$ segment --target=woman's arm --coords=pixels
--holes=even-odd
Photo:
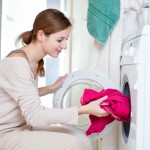
[[[35,82],[32,75],[31,76],[31,71],[28,63],[25,59],[21,59],[17,57],[18,58],[12,59],[6,59],[2,64],[0,67],[0,84],[1,88],[5,90],[8,95],[12,98],[12,100],[10,104],[14,109],[14,103],[16,104],[15,107],[18,103],[18,106],[14,111],[15,115],[19,115],[17,117],[25,119],[28,125],[29,124],[35,127],[44,126],[48,126],[51,124],[61,124],[59,123],[67,124],[71,124],[76,125],[78,122],[78,114],[77,107],[60,109],[54,109],[46,107],[42,105],[41,106],[41,102],[38,91],[36,87]],[[18,108],[19,107],[19,111],[18,113]]]
[[[67,76],[67,74],[63,76],[61,76],[57,79],[55,83],[49,86],[39,88],[38,90],[39,96],[43,96],[54,92],[58,89],[60,88]]]

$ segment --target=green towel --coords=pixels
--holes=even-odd
[[[89,0],[88,14],[87,23],[87,27],[90,34],[103,45],[105,44],[109,36],[109,35],[115,26],[120,16],[120,0]]]

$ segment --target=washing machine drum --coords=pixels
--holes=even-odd
[[[58,89],[54,95],[53,103],[53,107],[56,108],[66,108],[76,106],[80,106],[80,99],[82,95],[85,88],[88,88],[93,89],[97,91],[99,91],[102,89],[113,88],[113,86],[110,80],[109,80],[98,73],[93,71],[85,70],[81,70],[74,72],[70,73],[60,89]],[[78,125],[74,126],[68,125],[63,125],[75,130],[77,130],[81,132],[86,132],[90,124],[89,116],[84,114],[85,115],[80,115],[79,118]],[[98,138],[102,137],[108,133],[112,128],[114,124],[114,122],[106,126],[106,128],[100,133],[98,133],[90,135],[91,138]]]

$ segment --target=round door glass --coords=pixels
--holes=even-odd
[[[74,106],[78,106],[82,105],[80,103],[80,99],[83,94],[84,90],[84,89],[88,88],[93,89],[97,91],[99,91],[104,88],[96,82],[91,80],[79,80],[71,84],[69,88],[68,88],[64,94],[62,102],[62,108],[66,108]],[[77,129],[85,132],[88,128],[90,124],[90,121],[88,115],[80,115],[79,118],[78,125],[74,127]]]

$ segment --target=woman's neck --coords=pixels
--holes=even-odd
[[[39,47],[34,44],[33,45],[32,43],[24,47],[20,48],[20,49],[25,51],[27,55],[30,65],[34,66],[38,64],[38,63],[44,56],[44,55],[41,49],[39,49]]]
[[[20,49],[24,51],[25,51],[26,55],[27,55],[30,66],[31,69],[34,76],[35,79],[37,75],[38,63],[44,56],[43,52],[41,52],[43,51],[38,48],[40,47],[33,44],[30,44],[21,48]]]

